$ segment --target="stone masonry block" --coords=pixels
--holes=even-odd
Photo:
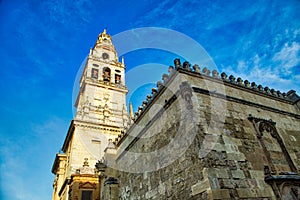
[[[238,179],[244,179],[245,177],[243,170],[231,170],[232,177]]]
[[[232,189],[236,188],[236,184],[234,180],[232,179],[219,179],[220,187],[223,189]]]
[[[272,189],[270,188],[265,188],[261,189],[255,189],[257,196],[258,197],[272,197],[276,195],[274,194]]]
[[[227,156],[228,156],[228,160],[245,161],[246,159],[246,158],[244,154],[240,153],[228,153]]]
[[[222,135],[225,144],[233,144],[234,145],[241,146],[242,144],[241,140],[236,138],[223,135],[223,137]]]
[[[235,190],[237,191],[239,197],[242,198],[253,198],[257,197],[256,191],[253,189],[248,189],[240,188]]]
[[[229,177],[228,173],[226,169],[216,169],[218,179],[219,178],[229,178]]]
[[[239,179],[234,181],[236,181],[236,184],[237,188],[248,188],[249,186],[248,181],[245,179]]]
[[[247,127],[243,127],[246,134],[254,134],[255,132],[256,131],[251,128]]]
[[[216,189],[211,191],[212,193],[213,200],[214,199],[230,199],[230,195],[229,190],[225,189]]]
[[[257,187],[261,189],[263,189],[267,188],[271,189],[271,186],[264,181],[264,179],[259,179],[261,180],[256,180],[257,184]]]
[[[145,193],[147,194],[145,195],[147,199],[153,198],[158,194],[158,190],[156,189],[152,189],[154,190],[151,190]]]
[[[213,189],[219,189],[219,185],[218,178],[209,178],[211,187]]]
[[[204,177],[217,178],[229,178],[229,177],[228,173],[226,169],[222,169],[210,168],[204,168],[203,171],[203,175]]]
[[[258,180],[260,180],[264,179],[264,172],[259,170],[249,170],[249,171],[251,178]]]
[[[237,145],[231,144],[225,144],[225,149],[227,153],[235,153],[239,152]]]
[[[225,146],[222,144],[216,142],[216,141],[214,142],[208,142],[204,143],[202,148],[204,149],[211,150],[221,151],[225,151]]]
[[[201,193],[209,189],[210,189],[210,184],[208,179],[204,179],[203,181],[199,182],[196,184],[192,186],[191,185],[192,194],[193,196]]]

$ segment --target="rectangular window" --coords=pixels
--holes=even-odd
[[[100,156],[101,152],[101,141],[100,140],[92,139],[92,142],[93,146],[92,147],[98,150],[97,151],[97,152]]]
[[[98,69],[92,68],[91,77],[97,79],[98,79]]]
[[[121,82],[121,75],[116,74],[115,77],[115,82],[116,84],[120,84]]]
[[[88,190],[83,190],[81,193],[81,200],[92,200],[92,191]]]

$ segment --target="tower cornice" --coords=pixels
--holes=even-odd
[[[117,136],[118,134],[122,133],[123,129],[122,127],[114,126],[115,125],[110,125],[99,123],[88,122],[81,120],[72,120],[69,127],[68,132],[63,145],[62,150],[64,152],[66,152],[71,141],[76,127],[82,127],[90,129],[98,130],[104,132],[109,132],[109,134],[112,134]]]

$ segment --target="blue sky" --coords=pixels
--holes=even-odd
[[[100,1],[80,0],[76,1],[62,0],[33,0],[29,1],[17,0],[0,0],[0,67],[1,82],[0,114],[1,118],[0,135],[0,182],[1,186],[0,199],[19,200],[51,199],[53,176],[50,172],[55,154],[61,147],[72,116],[72,94],[74,82],[78,69],[96,40],[98,34],[105,28],[113,35],[129,29],[152,26],[172,29],[187,35],[195,40],[203,46],[217,65],[218,70],[273,88],[286,92],[293,88],[300,94],[300,13],[300,1],[294,0],[227,1],[221,0],[209,1],[205,0],[173,1],[169,0],[133,1]],[[144,63],[160,63],[167,66],[172,64],[174,55],[167,52],[147,49],[125,54],[125,61],[128,70]],[[135,99],[131,99],[136,104],[144,98],[143,89],[150,90],[152,84],[148,84],[136,92]],[[157,73],[153,73],[153,83],[162,78]]]

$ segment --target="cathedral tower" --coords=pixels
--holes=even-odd
[[[126,95],[128,91],[125,85],[125,67],[123,57],[121,62],[119,62],[118,56],[110,35],[104,30],[98,37],[95,45],[90,50],[80,82],[80,89],[75,106],[77,110],[75,118],[71,122],[69,129],[62,148],[62,152],[57,154],[53,166],[52,171],[55,175],[53,195],[53,200],[60,199],[98,199],[101,189],[98,184],[99,180],[94,167],[97,161],[103,157],[105,148],[108,146],[109,141],[114,140],[119,134],[125,130],[128,123],[128,115],[126,105]]]
[[[80,83],[80,92],[77,99],[76,104],[77,111],[75,119],[100,124],[111,127],[126,127],[128,118],[126,107],[126,99],[127,89],[125,85],[125,78],[124,73],[125,69],[124,60],[121,62],[118,61],[118,57],[110,35],[106,34],[106,29],[103,33],[99,34],[97,42],[90,51],[82,77]]]

